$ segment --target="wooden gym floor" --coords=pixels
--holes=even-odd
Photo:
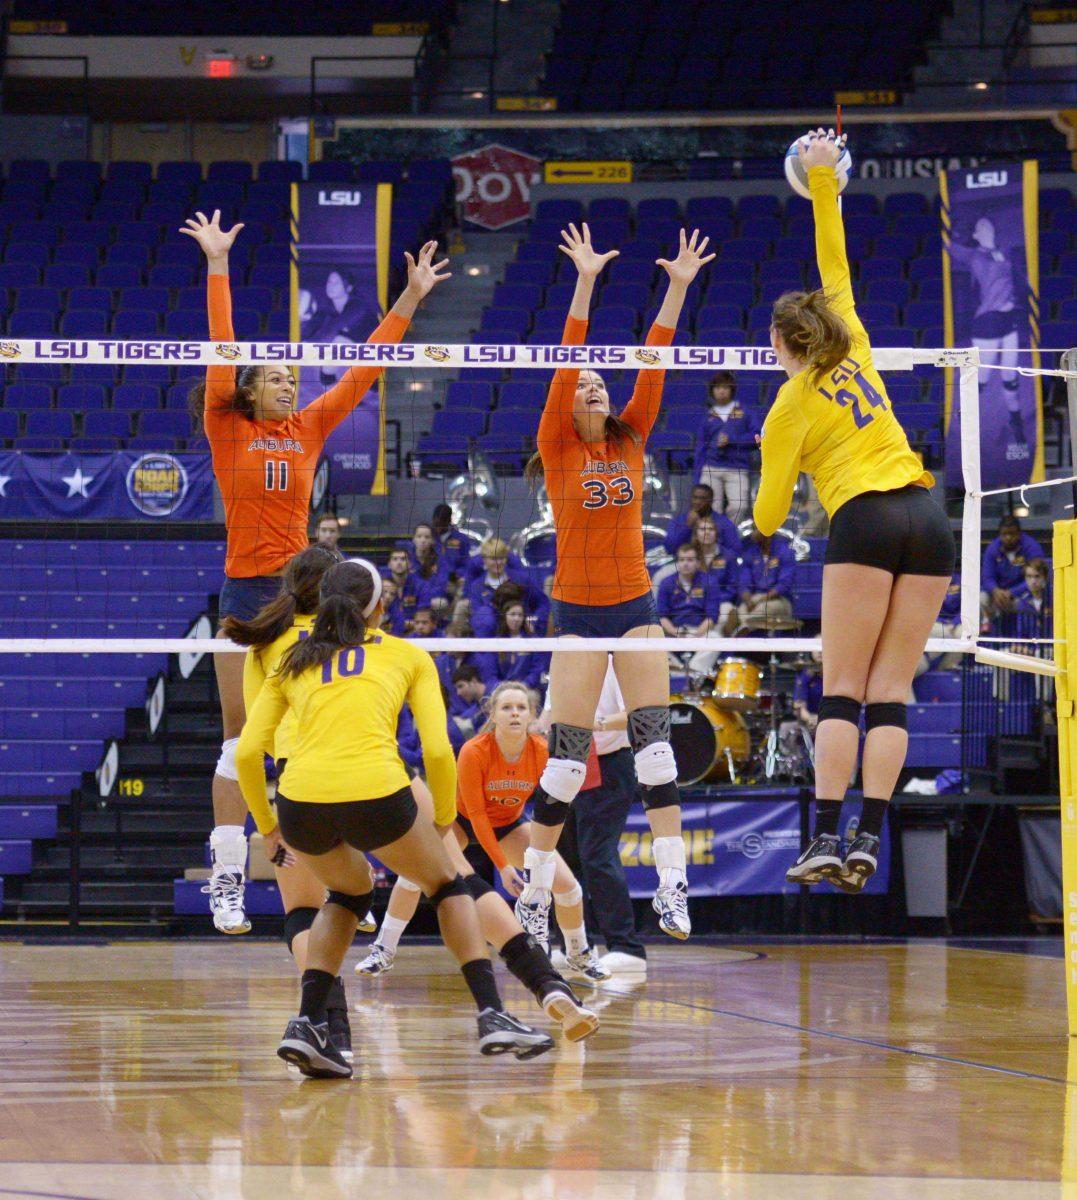
[[[689,944],[652,946],[650,981],[636,988],[618,980],[592,993],[604,1026],[586,1045],[564,1045],[530,1063],[479,1057],[468,1002],[452,963],[441,947],[404,945],[394,971],[378,981],[352,976],[358,945],[346,965],[356,1052],[356,1078],[347,1082],[300,1082],[273,1054],[297,993],[291,963],[280,943],[220,938],[212,941],[75,945],[0,942],[0,1197],[134,1198],[152,1200],[285,1197],[450,1200],[656,1200],[885,1198],[1011,1200],[1069,1195],[1060,1180],[1077,1178],[1077,1134],[1067,1111],[1077,1095],[1077,1059],[1069,1063],[1061,959],[920,942],[882,945],[759,944],[748,950]],[[512,1010],[529,1022],[545,1020],[513,981],[503,988]]]

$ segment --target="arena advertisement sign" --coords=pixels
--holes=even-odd
[[[292,184],[292,211],[296,240],[292,277],[292,334],[296,341],[326,343],[340,348],[340,358],[327,356],[317,366],[300,370],[299,404],[302,408],[337,382],[352,363],[344,352],[365,342],[380,321],[387,302],[388,251],[391,187],[385,184],[360,184],[337,187],[315,183]],[[329,467],[329,491],[343,494],[384,494],[384,417],[380,385],[370,390],[326,440],[325,452]]]
[[[468,221],[491,231],[530,217],[531,187],[542,180],[542,162],[533,156],[499,144],[488,144],[477,150],[454,157],[451,162],[455,187],[455,198],[463,217]]]
[[[946,345],[978,347],[982,365],[979,375],[981,480],[984,489],[1012,486],[1044,479],[1042,392],[1040,380],[1019,374],[1018,367],[1039,368],[1038,171],[1036,162],[1028,160],[940,174],[943,251],[943,311]],[[947,478],[952,485],[961,485],[960,416],[954,403],[953,371],[946,376]]]
[[[785,882],[785,873],[800,852],[800,805],[798,800],[730,800],[682,806],[682,830],[686,848],[687,874],[690,896],[795,894],[800,886]],[[655,876],[650,827],[642,808],[633,807],[619,846],[630,893],[634,898],[649,898],[654,894]],[[877,871],[864,888],[865,894],[885,894],[889,886],[889,838],[884,833]],[[843,811],[843,836],[854,834],[859,805],[851,800]],[[829,885],[819,885],[818,890],[834,891]]]
[[[210,457],[204,454],[174,454],[161,452],[61,453],[0,452],[0,520],[156,520],[164,518],[187,520],[213,520],[214,485]]]

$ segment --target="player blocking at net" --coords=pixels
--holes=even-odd
[[[279,593],[284,565],[308,543],[307,523],[314,476],[326,438],[354,410],[382,371],[377,366],[351,366],[338,383],[299,412],[296,379],[285,366],[246,366],[238,369],[224,364],[207,366],[205,382],[192,391],[192,410],[204,426],[210,446],[214,475],[222,494],[227,534],[225,581],[219,597],[219,617],[249,620]],[[221,933],[242,934],[251,929],[244,910],[244,874],[246,865],[245,806],[237,783],[236,748],[244,720],[242,655],[216,654],[214,662],[222,711],[223,741],[212,784],[214,827],[211,836],[212,871],[208,889],[214,925]],[[218,343],[234,340],[227,255],[243,225],[221,230],[219,210],[209,219],[199,211],[181,231],[197,241],[207,258],[207,286],[210,339]],[[436,242],[426,243],[415,260],[406,253],[408,283],[389,313],[370,337],[371,342],[400,342],[419,303],[446,277],[447,260],[435,263]]]
[[[884,815],[908,749],[906,701],[916,669],[948,587],[954,564],[954,540],[945,513],[928,492],[935,480],[912,451],[873,363],[868,335],[855,309],[838,198],[837,164],[843,143],[821,128],[802,139],[797,151],[807,173],[814,216],[821,291],[786,293],[774,304],[771,343],[789,379],[781,388],[763,426],[761,482],[754,508],[755,525],[768,537],[785,521],[799,472],[811,475],[831,522],[823,574],[821,623],[823,686],[816,733],[816,823],[811,842],[787,873],[788,880],[806,885],[826,878],[847,892],[859,892],[875,870]],[[862,766],[864,801],[857,834],[843,856],[838,827],[845,792],[856,765],[862,711],[866,730]]]
[[[663,639],[644,555],[642,507],[645,444],[659,412],[664,382],[662,370],[640,370],[632,396],[620,415],[613,413],[603,377],[595,372],[564,368],[555,374],[538,428],[537,449],[525,472],[533,482],[542,473],[554,515],[558,557],[553,588],[553,629],[558,637]],[[529,933],[546,944],[557,863],[555,850],[568,809],[583,785],[596,711],[609,661],[607,652],[553,653],[549,683],[551,718],[548,759],[534,794],[530,844],[523,859],[528,881],[516,904],[516,914]],[[628,713],[628,732],[651,832],[659,883],[653,903],[662,931],[681,940],[690,936],[686,871],[676,764],[670,742],[669,667],[664,649],[651,652],[614,653],[613,665]],[[647,337],[647,346],[671,345],[689,285],[714,254],[704,256],[708,239],[681,231],[677,258],[656,260],[670,278],[665,297]],[[577,265],[577,279],[562,344],[584,344],[595,279],[617,251],[596,252],[586,224],[563,231],[562,251]]]

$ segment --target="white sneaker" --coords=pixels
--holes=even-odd
[[[388,972],[394,966],[395,951],[390,950],[375,941],[370,947],[367,957],[358,963],[355,967],[355,973],[364,975],[375,976]]]
[[[566,977],[584,981],[592,984],[604,981],[610,978],[611,973],[607,968],[600,964],[597,953],[593,947],[588,947],[579,954],[571,954],[566,956],[566,967],[562,972]]]
[[[659,887],[652,901],[652,907],[659,917],[659,926],[662,931],[679,940],[686,940],[691,932],[691,924],[687,906],[687,886],[683,882]]]
[[[251,924],[244,911],[244,881],[242,873],[233,873],[228,871],[218,870],[213,873],[207,885],[201,889],[203,894],[208,894],[210,898],[210,907],[214,925],[219,932],[231,935],[244,934],[250,931]]]
[[[612,974],[631,974],[639,976],[647,976],[647,959],[623,952],[611,951],[601,956],[599,960],[600,965]]]
[[[533,937],[548,954],[549,950],[549,916],[553,898],[546,892],[544,902],[541,898],[533,904],[525,903],[521,898],[515,901],[514,912],[524,931]]]
[[[367,934],[376,933],[378,928],[376,919],[372,911],[368,911],[365,917],[361,918],[358,923],[358,931]]]

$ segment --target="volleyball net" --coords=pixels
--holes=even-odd
[[[194,372],[211,365],[276,367],[339,372],[352,365],[383,367],[388,377],[401,372],[407,385],[415,387],[432,372],[456,372],[462,380],[477,369],[548,379],[561,366],[595,371],[611,382],[634,379],[637,372],[665,371],[669,380],[695,381],[703,398],[707,375],[723,369],[776,388],[782,371],[770,347],[676,345],[664,346],[399,343],[275,343],[28,339],[3,341],[0,354],[10,364],[126,365],[156,363]],[[994,653],[997,665],[1006,665],[1006,649],[992,650],[993,641],[1015,644],[1021,638],[981,636],[980,568],[983,500],[1012,491],[1025,500],[1032,490],[1073,484],[1071,476],[1012,488],[981,488],[979,384],[984,372],[1015,369],[991,361],[992,352],[976,348],[877,348],[872,351],[873,363],[887,380],[918,378],[933,370],[953,372],[960,423],[960,449],[964,494],[960,523],[961,614],[953,636],[933,640],[928,649],[935,653]],[[58,635],[0,637],[0,653],[230,653],[243,649],[220,639],[160,637],[74,637]],[[817,637],[795,636],[803,622],[795,621],[792,629],[764,629],[765,636],[754,636],[750,621],[737,638],[678,639],[677,652],[769,653],[779,640],[782,652],[803,654],[820,649]],[[537,636],[527,642],[531,651],[643,651],[654,647],[617,640],[567,642]],[[444,652],[476,650],[475,638],[414,639],[422,648]],[[789,538],[800,558],[811,552],[800,532],[803,514],[796,507],[780,536]],[[1056,368],[1018,365],[1018,374],[1073,379],[1077,376],[1072,360]],[[520,648],[516,639],[482,638],[482,651],[510,654]],[[495,510],[487,527],[508,544],[518,535]],[[533,436],[538,423],[539,410],[519,410],[519,427]],[[656,465],[657,487],[668,498],[678,490]],[[674,511],[656,515],[652,496],[648,504],[652,535]],[[390,386],[394,406],[410,392]],[[406,409],[393,408],[394,418],[408,420]],[[475,447],[480,456],[484,444],[479,437]],[[686,502],[682,477],[680,505]],[[652,567],[662,556],[651,553]]]

